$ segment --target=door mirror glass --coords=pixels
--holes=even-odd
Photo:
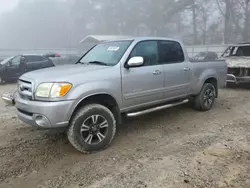
[[[129,60],[127,65],[129,66],[127,67],[136,67],[141,66],[144,64],[144,60],[143,57],[137,56],[138,57],[133,57]]]

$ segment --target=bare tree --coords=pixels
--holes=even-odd
[[[245,18],[244,22],[243,37],[242,37],[244,41],[250,40],[249,39],[249,31],[250,27],[249,26],[250,22],[250,18],[249,7],[250,0],[245,0],[244,15],[245,13],[244,20]]]
[[[198,43],[198,38],[197,40],[198,35],[197,28],[196,13],[196,7],[195,0],[193,0],[192,9],[192,13],[193,27],[193,43],[196,44]]]

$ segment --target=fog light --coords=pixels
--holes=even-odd
[[[43,127],[48,127],[50,124],[49,120],[44,116],[42,115],[36,115],[35,117],[35,121],[38,126]]]

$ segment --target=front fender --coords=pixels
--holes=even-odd
[[[67,97],[69,101],[70,100],[76,100],[80,101],[90,96],[96,95],[99,94],[107,94],[113,97],[116,101],[119,107],[121,105],[122,101],[121,84],[118,82],[113,82],[113,83],[103,80],[105,81],[90,82],[84,83],[73,87],[71,91],[69,92]]]

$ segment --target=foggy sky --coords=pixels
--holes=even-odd
[[[0,16],[5,12],[12,10],[13,10],[13,8],[17,6],[19,0],[0,0]]]
[[[71,32],[70,13],[71,8],[65,0],[0,0],[1,13],[0,18],[0,49],[18,49],[53,48],[62,48],[71,46],[72,34]]]

